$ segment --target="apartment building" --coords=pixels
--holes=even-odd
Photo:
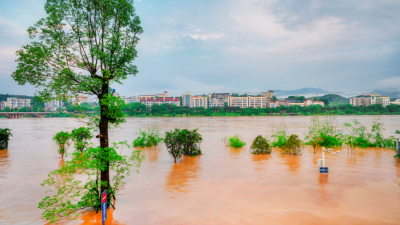
[[[376,98],[376,104],[380,104],[384,107],[385,107],[390,104],[390,98],[387,96],[380,96]]]
[[[56,109],[60,107],[64,107],[64,104],[62,100],[57,100],[53,99],[53,100],[45,102],[45,107],[47,110],[56,111]]]
[[[207,108],[208,106],[208,99],[207,97],[199,96],[191,96],[190,99],[190,108],[202,107]]]
[[[182,106],[185,106],[190,107],[190,101],[191,93],[189,92],[185,92],[184,94],[183,92],[182,99]]]
[[[166,91],[164,91],[163,94],[159,94],[147,95],[139,95],[138,97],[139,99],[148,98],[164,97],[168,97],[168,92]]]
[[[261,92],[261,96],[264,97],[266,97],[272,99],[272,98],[274,95],[274,91],[272,90],[268,90],[268,92]]]
[[[173,104],[177,106],[180,106],[180,97],[150,97],[148,98],[141,98],[140,101],[143,104],[149,107],[150,107],[154,104]]]
[[[288,104],[289,106],[293,106],[297,105],[303,107],[305,106],[305,103],[301,103],[289,102]]]
[[[6,101],[0,101],[0,110],[3,110],[6,106]]]
[[[224,102],[228,102],[228,99],[231,95],[228,93],[217,93],[213,92],[215,93],[209,93],[209,95],[208,93],[209,99],[215,99],[222,100]]]
[[[249,96],[245,97],[229,97],[228,100],[228,106],[233,107],[247,108],[248,107],[259,108],[263,108],[267,107],[267,97],[256,97]]]
[[[125,104],[133,103],[138,102],[139,98],[138,100],[138,97],[134,96],[126,97],[128,96],[121,96],[122,100],[124,100]]]
[[[7,98],[7,100],[5,106],[7,106],[13,109],[18,108],[18,109],[24,107],[30,107],[31,99],[23,99],[15,97],[11,98]]]
[[[80,105],[81,103],[88,102],[88,97],[86,96],[80,95],[75,97],[75,101],[71,102],[73,103],[76,103]]]
[[[209,99],[209,107],[224,107],[225,105],[225,101],[223,99],[211,98],[213,99]]]
[[[375,95],[374,98],[371,96],[367,96],[369,97],[356,97],[350,98],[350,104],[354,106],[370,106],[371,104],[375,104]],[[374,99],[374,103],[372,103],[372,99]]]

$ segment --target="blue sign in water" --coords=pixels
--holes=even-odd
[[[107,191],[105,190],[101,195],[101,200],[102,216],[102,224],[104,224],[107,217]]]
[[[328,173],[328,167],[320,167],[320,173]]]

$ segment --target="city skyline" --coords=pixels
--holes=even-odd
[[[138,45],[138,57],[134,64],[138,66],[139,74],[135,77],[129,77],[122,85],[114,85],[121,95],[138,95],[155,93],[159,90],[168,90],[171,95],[176,96],[187,91],[194,93],[205,94],[216,92],[228,92],[255,93],[267,90],[290,90],[304,88],[319,88],[332,92],[357,93],[369,92],[375,89],[392,90],[399,90],[400,84],[399,50],[400,28],[395,24],[400,18],[399,14],[400,4],[394,1],[371,1],[357,2],[339,1],[331,2],[305,1],[300,4],[295,4],[291,1],[217,1],[197,3],[181,1],[166,1],[143,0],[135,2],[136,10],[141,19],[144,32]],[[1,1],[0,27],[2,42],[0,46],[0,89],[2,93],[33,95],[36,89],[31,86],[18,86],[10,75],[15,69],[15,52],[30,41],[26,32],[27,28],[46,15],[43,9],[44,0],[33,0],[29,1]]]

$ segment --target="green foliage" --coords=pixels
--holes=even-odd
[[[313,146],[315,155],[317,151],[320,147],[328,147],[326,148],[335,147],[341,147],[343,144],[343,135],[341,130],[337,129],[337,122],[335,116],[325,116],[322,120],[317,116],[311,118],[311,123],[305,136],[305,139],[309,142],[305,143]]]
[[[300,102],[304,102],[305,98],[304,96],[300,96],[296,99]]]
[[[1,129],[0,127],[0,150],[3,150],[8,148],[9,137],[11,136],[12,137],[11,129],[7,128]]]
[[[72,130],[71,135],[72,140],[75,142],[75,149],[80,150],[78,151],[83,152],[86,147],[89,143],[88,140],[92,138],[93,137],[89,129],[84,127],[82,127]]]
[[[183,129],[180,131],[180,135],[183,139],[183,145],[182,154],[193,156],[201,155],[202,153],[201,154],[200,144],[202,141],[203,140],[201,134],[197,132],[199,130],[197,129],[192,130]]]
[[[60,155],[61,153],[62,159],[64,155],[69,147],[71,143],[70,141],[71,139],[71,134],[68,132],[61,131],[57,133],[56,132],[55,137],[54,135],[53,140],[58,144],[59,148],[58,151]]]
[[[38,96],[34,96],[31,100],[31,104],[30,102],[32,108],[36,106],[37,107],[43,108],[45,107],[45,103],[43,99],[42,98]]]
[[[302,146],[303,148],[302,142],[297,135],[293,134],[289,136],[289,137],[281,149],[281,153],[286,154],[292,154],[297,155],[302,154]]]
[[[115,196],[126,183],[126,179],[130,173],[130,168],[134,165],[138,168],[144,157],[139,151],[135,151],[129,156],[124,156],[117,153],[116,149],[119,149],[115,143],[113,148],[88,147],[82,154],[79,150],[72,153],[73,158],[65,163],[61,169],[52,171],[47,179],[43,181],[42,186],[46,186],[53,187],[46,192],[53,192],[53,195],[45,197],[39,204],[39,209],[45,210],[42,214],[44,218],[50,220],[51,223],[66,217],[77,218],[79,210],[86,208],[92,208],[96,210],[100,210],[100,201],[101,185],[107,185],[101,179],[100,172],[109,169],[114,175],[110,184],[106,190],[115,200]],[[87,179],[86,183],[80,179],[75,179],[76,174]],[[111,203],[111,197],[106,199],[109,206]],[[121,142],[120,145],[125,145],[127,142]]]
[[[278,129],[272,136],[271,134],[272,139],[273,137],[272,146],[280,148],[287,142],[288,135],[287,137],[286,132],[286,127],[282,124],[276,129]]]
[[[253,141],[253,142],[250,148],[251,153],[256,154],[270,154],[272,150],[272,149],[270,145],[268,140],[260,135],[258,135]]]
[[[225,140],[227,139],[226,145],[231,147],[240,148],[246,145],[246,144],[243,140],[242,142],[242,137],[239,135],[237,134],[233,136],[228,138],[229,139],[225,138]]]
[[[396,130],[395,134],[396,132],[396,134],[400,134],[400,130]]]
[[[163,140],[162,136],[158,127],[154,126],[153,126],[145,130],[141,130],[139,127],[139,131],[137,133],[141,135],[142,136],[137,137],[133,142],[133,146],[136,147],[150,147],[159,145]]]
[[[396,140],[393,135],[385,139],[382,133],[385,129],[383,127],[384,124],[379,122],[379,119],[375,119],[373,122],[372,127],[370,132],[367,131],[366,127],[356,120],[353,120],[349,123],[345,123],[344,126],[347,130],[347,135],[345,135],[345,142],[348,147],[351,151],[354,151],[356,147],[364,148],[371,147],[379,147],[395,149],[395,142]]]
[[[175,128],[175,130],[171,131],[166,131],[165,134],[164,143],[165,143],[168,150],[168,152],[174,159],[175,164],[180,157],[181,157],[183,148],[183,143],[185,139],[180,130],[181,129]]]

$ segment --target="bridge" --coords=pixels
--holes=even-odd
[[[36,117],[42,118],[46,115],[50,114],[50,112],[0,112],[0,115],[4,116],[10,119],[21,118],[26,115],[30,115]]]

